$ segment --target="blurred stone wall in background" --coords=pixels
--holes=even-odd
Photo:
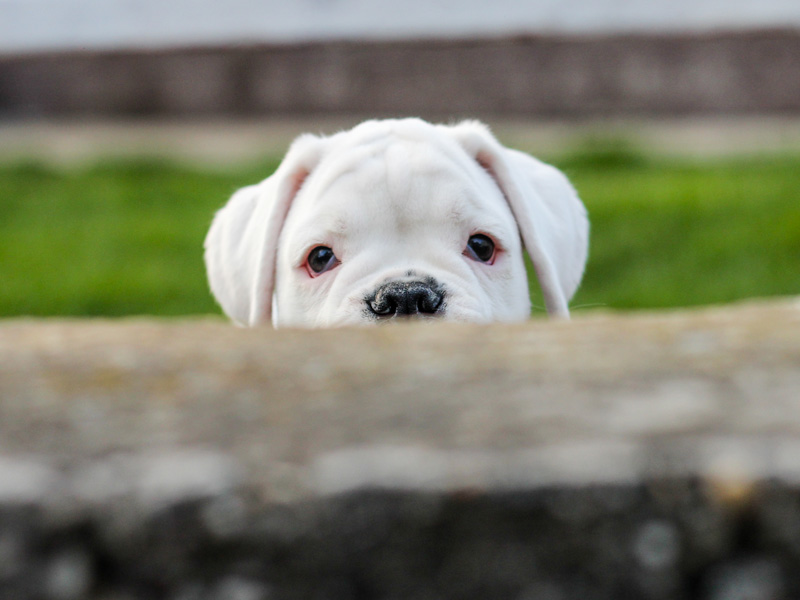
[[[349,42],[341,41],[278,45],[15,54],[0,56],[0,118],[72,117],[310,115],[322,113],[359,113],[439,117],[488,114],[545,117],[584,117],[631,114],[656,115],[771,113],[796,114],[800,109],[800,31],[787,29],[720,33],[555,35],[453,40]]]

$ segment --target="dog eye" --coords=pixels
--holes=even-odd
[[[474,234],[469,239],[464,254],[470,258],[477,261],[490,264],[494,263],[495,253],[495,245],[491,238],[483,234]]]
[[[329,270],[337,265],[338,261],[334,253],[331,248],[324,246],[316,246],[309,254],[306,263],[309,275],[313,277]]]

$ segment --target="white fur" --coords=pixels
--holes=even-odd
[[[371,322],[364,299],[384,281],[434,278],[447,292],[441,319],[478,322],[523,320],[530,314],[530,300],[522,253],[523,242],[533,261],[549,314],[568,317],[568,302],[580,283],[587,257],[588,221],[584,207],[563,173],[527,155],[502,146],[482,123],[466,122],[453,126],[433,125],[417,119],[366,121],[353,129],[328,137],[302,136],[295,141],[277,171],[259,184],[238,190],[215,217],[205,242],[205,257],[211,289],[226,314],[240,325],[255,326],[272,320],[275,326],[326,327]],[[478,232],[491,236],[501,248],[492,266],[470,259],[463,254],[469,236]],[[312,279],[303,265],[310,250],[319,244],[331,247],[342,264]]]

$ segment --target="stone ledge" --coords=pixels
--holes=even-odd
[[[474,326],[426,324],[332,331],[240,330],[220,321],[5,321],[0,332],[0,596],[19,598],[211,598],[670,598],[791,598],[800,595],[800,305],[789,300],[678,313],[579,316],[569,323],[534,321],[521,325]]]
[[[516,453],[565,444],[638,444],[698,436],[751,438],[800,435],[800,303],[790,301],[684,312],[625,316],[594,314],[563,323],[535,320],[524,324],[484,326],[427,324],[321,331],[240,330],[220,320],[0,321],[0,451],[11,453],[52,453],[68,463],[110,453],[159,448],[206,446],[235,455],[257,469],[266,462],[272,465],[258,475],[267,479],[274,464],[307,464],[328,453],[366,446],[411,447],[458,453],[487,450]]]

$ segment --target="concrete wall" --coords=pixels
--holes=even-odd
[[[231,48],[204,48],[167,51],[46,54],[0,57],[0,115],[7,117],[173,115],[266,115],[336,113],[439,116],[503,114],[545,116],[586,116],[632,114],[662,115],[722,113],[798,113],[800,106],[800,32],[789,30],[687,35],[632,35],[569,37],[545,36],[479,40],[366,43],[347,42]]]
[[[20,599],[365,599],[619,599],[786,600],[800,596],[800,305],[795,301],[658,315],[578,317],[570,323],[535,321],[520,325],[472,326],[418,324],[334,331],[241,330],[219,321],[8,321],[0,324],[0,597]]]

